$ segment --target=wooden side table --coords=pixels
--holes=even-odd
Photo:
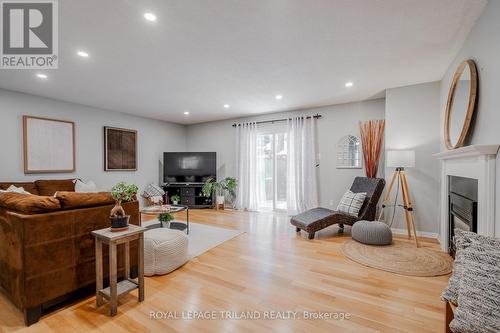
[[[144,299],[144,253],[143,236],[145,228],[134,225],[129,225],[129,229],[124,231],[117,232],[113,232],[108,228],[93,231],[92,234],[95,238],[96,272],[96,307],[100,307],[103,303],[103,298],[108,299],[110,306],[110,315],[113,316],[117,314],[118,298],[137,288],[138,288],[138,299],[141,303]],[[138,253],[138,277],[137,281],[130,278],[130,242],[137,239],[139,240]],[[124,243],[125,251],[125,279],[117,283],[117,246]],[[109,245],[109,287],[103,289],[103,266],[102,243]]]

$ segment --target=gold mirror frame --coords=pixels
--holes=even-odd
[[[446,108],[444,129],[445,139],[445,144],[448,149],[455,149],[463,146],[471,123],[474,112],[477,92],[477,71],[476,66],[473,60],[464,60],[457,68],[450,87]],[[471,82],[467,112],[459,138],[455,144],[452,143],[450,137],[450,121],[455,93],[457,84],[462,74],[466,67],[468,67],[470,71]]]

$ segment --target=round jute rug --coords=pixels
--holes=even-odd
[[[361,264],[378,269],[403,275],[416,276],[436,276],[449,274],[452,270],[452,259],[447,253],[440,252],[424,247],[416,248],[414,243],[396,240],[390,245],[384,246],[366,245],[353,240],[345,241],[341,248],[343,254],[352,260]]]

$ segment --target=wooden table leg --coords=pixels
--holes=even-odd
[[[110,298],[109,302],[110,306],[110,315],[114,317],[117,313],[117,308],[118,304],[117,299],[117,247],[116,243],[109,243],[109,268]]]
[[[138,280],[139,284],[138,299],[141,303],[144,299],[144,247],[144,240],[143,233],[141,233],[139,237],[138,252]]]
[[[129,279],[130,277],[130,244],[131,243],[128,242],[124,243],[125,253],[125,279]]]
[[[95,242],[96,274],[96,307],[100,307],[103,303],[103,298],[101,294],[100,296],[100,291],[103,287],[103,274],[102,251],[102,241],[96,238]]]

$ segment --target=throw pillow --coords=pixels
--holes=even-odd
[[[463,251],[473,244],[476,243],[500,247],[500,240],[493,238],[462,230],[457,228],[458,229],[454,229],[456,251],[452,274],[446,287],[441,296],[443,300],[448,301],[456,305],[458,304],[458,296],[461,283],[461,278],[464,274]]]
[[[24,190],[32,194],[39,194],[34,182],[0,182],[0,190],[6,190],[12,185],[16,186],[17,187],[23,187]]]
[[[355,193],[349,190],[344,194],[337,208],[338,211],[357,217],[366,197],[366,193],[364,192],[359,193]]]
[[[459,306],[457,308],[454,319],[450,324],[450,329],[454,332],[480,332],[487,333],[500,332],[500,246],[493,246],[475,242],[463,251],[463,255],[464,273],[461,279],[458,301]]]
[[[7,192],[23,194],[26,194],[31,195],[31,193],[27,191],[25,191],[23,187],[17,187],[13,185],[11,185],[5,190],[0,190],[0,192],[6,193]]]
[[[95,183],[93,181],[89,181],[86,183],[80,180],[81,179],[76,179],[75,181],[74,179],[75,187],[75,192],[84,193],[95,192],[97,191],[97,187]]]
[[[56,198],[43,196],[33,195],[28,195],[19,193],[9,192],[0,193],[0,206],[6,209],[23,213],[28,214],[43,213],[61,209],[61,207],[59,202]]]

